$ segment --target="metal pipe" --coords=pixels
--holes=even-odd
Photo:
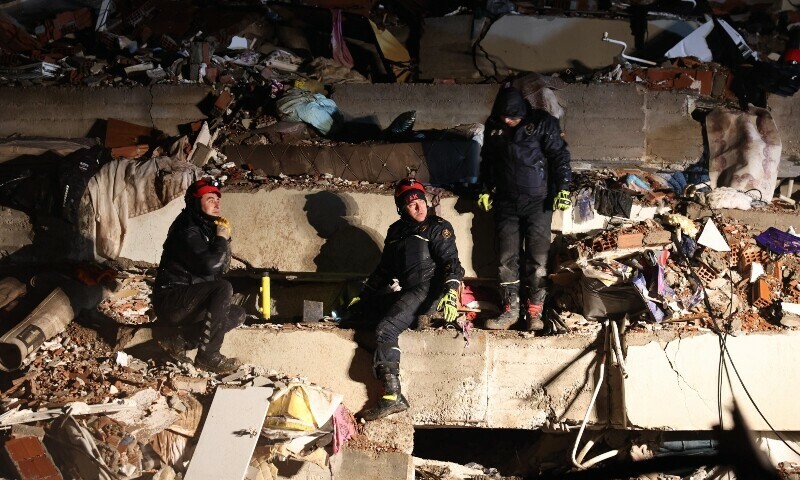
[[[604,32],[602,39],[603,41],[620,45],[623,47],[620,56],[624,59],[641,63],[652,66],[658,65],[654,62],[639,58],[627,55],[624,53],[627,48],[627,44],[625,42],[609,38],[608,36],[608,32]]]

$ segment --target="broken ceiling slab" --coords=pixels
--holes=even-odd
[[[626,20],[510,15],[498,19],[490,28],[480,45],[499,66],[524,71],[549,72],[578,67],[593,69],[604,67],[614,63],[614,59],[620,52],[620,46],[601,41],[604,33],[608,32],[609,37],[625,42],[628,46],[626,53],[633,54],[634,39],[630,32],[630,23]],[[692,31],[698,23],[679,20],[658,20],[648,22],[649,37],[674,36],[676,42]],[[660,56],[663,52],[651,51],[651,55]]]
[[[218,389],[216,393],[191,462],[185,476],[185,480],[241,480],[247,471],[254,450],[268,409],[271,389],[259,387],[252,387],[243,389]]]

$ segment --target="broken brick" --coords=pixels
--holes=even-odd
[[[233,95],[229,91],[225,90],[218,96],[213,106],[212,113],[216,116],[220,116],[224,115],[233,100]]]
[[[751,285],[751,304],[759,309],[769,307],[772,303],[772,298],[769,286],[764,278],[760,278]]]
[[[63,477],[55,465],[51,456],[40,439],[34,436],[27,436],[9,439],[4,445],[4,449],[10,462],[10,466],[17,474],[17,478],[24,480],[63,480]]]
[[[706,70],[696,70],[695,78],[700,82],[700,94],[706,96],[710,96],[712,92],[713,84],[713,72]]]
[[[716,272],[704,263],[698,263],[696,269],[695,267],[695,272],[700,279],[706,284],[707,284],[719,277],[718,276],[717,272]]]
[[[631,233],[618,233],[616,240],[617,244],[617,248],[637,248],[642,246],[644,235],[638,232],[633,232]]]

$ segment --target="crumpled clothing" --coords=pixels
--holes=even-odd
[[[83,237],[94,241],[96,257],[114,259],[118,257],[126,236],[128,219],[148,213],[161,208],[174,199],[183,196],[187,188],[202,175],[202,171],[197,167],[184,161],[167,157],[158,157],[147,160],[126,159],[116,160],[105,164],[95,176],[90,180],[84,197],[88,202],[81,202],[81,208],[91,208],[93,221],[81,226]]]
[[[733,188],[725,187],[721,187],[715,189],[706,195],[706,200],[708,204],[712,209],[729,208],[734,209],[749,210],[752,206],[753,198],[748,195]]]
[[[356,429],[352,415],[343,404],[340,404],[336,410],[332,418],[334,430],[332,447],[334,456],[340,450],[346,441],[356,434]]]
[[[664,320],[665,314],[650,297],[644,275],[641,273],[637,273],[633,278],[632,282],[633,284],[641,294],[650,313],[655,322],[659,323]]]
[[[352,69],[355,64],[344,40],[342,30],[342,13],[340,9],[331,9],[333,30],[332,31],[331,42],[333,58],[342,65],[348,68]]]
[[[341,114],[335,102],[321,94],[316,94],[300,89],[291,89],[277,101],[276,105],[284,121],[302,121],[312,126],[325,135],[331,132],[340,122]]]

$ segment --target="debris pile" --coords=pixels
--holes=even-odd
[[[577,176],[576,206],[565,216],[571,216],[575,233],[565,235],[563,246],[558,253],[559,269],[551,276],[556,290],[555,302],[564,324],[576,325],[576,312],[589,320],[627,317],[629,321],[660,325],[673,323],[724,331],[774,330],[800,325],[797,320],[798,279],[794,272],[800,263],[795,253],[800,251],[800,237],[794,235],[794,231],[784,232],[772,227],[762,232],[731,218],[724,218],[709,206],[708,188],[698,190],[692,197],[685,196],[687,189],[673,190],[648,184],[642,179],[653,179],[653,174],[637,173],[636,189],[628,188],[632,172],[623,172],[599,172]],[[642,206],[654,202],[653,190],[661,190],[657,208],[651,208],[643,217],[633,218],[631,211],[643,212]],[[604,208],[603,198],[613,197],[613,209]],[[780,211],[782,206],[770,205],[768,209]],[[694,212],[686,216],[674,211]]]
[[[143,361],[113,348],[93,330],[72,323],[27,360],[25,374],[4,386],[0,399],[4,413],[0,417],[0,426],[6,429],[4,447],[10,458],[9,466],[21,476],[27,462],[33,462],[40,469],[49,468],[55,478],[138,478],[142,475],[163,475],[185,472],[193,457],[195,442],[200,448],[204,429],[211,429],[210,439],[218,448],[220,437],[207,425],[213,421],[213,404],[203,425],[211,400],[216,401],[221,392],[241,401],[239,396],[255,389],[262,395],[263,412],[252,435],[252,444],[242,468],[252,465],[262,470],[277,472],[279,463],[289,460],[327,465],[329,455],[336,454],[356,431],[354,419],[341,403],[343,397],[300,378],[291,378],[259,367],[245,366],[233,374],[220,378],[196,369],[190,364]]]

